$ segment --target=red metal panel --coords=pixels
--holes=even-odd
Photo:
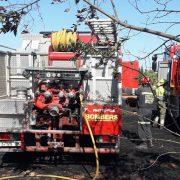
[[[52,46],[49,47],[48,58],[48,64],[51,65],[52,65],[52,62],[55,61],[68,61],[72,58],[74,58],[77,54],[73,52],[54,52]]]
[[[76,56],[76,53],[70,52],[50,52],[49,56],[49,60],[56,60],[67,61]]]
[[[172,95],[176,95],[180,96],[180,64],[179,60],[173,60],[171,66],[171,74],[170,87],[171,87],[173,91],[172,90]]]
[[[176,83],[177,79],[176,79],[177,65],[177,60],[172,60],[171,67],[171,78],[170,87],[175,88],[176,87]]]
[[[117,135],[121,134],[122,119],[121,118],[121,110],[119,106],[115,105],[105,105],[95,104],[91,103],[93,104],[88,104],[84,107],[83,118],[85,118],[88,120],[91,127],[94,135]],[[84,119],[83,122],[83,126],[82,133],[87,134],[89,134],[89,132]]]
[[[180,95],[180,61],[178,61],[177,64],[177,76],[176,74],[177,82],[177,91],[176,93],[179,97]]]
[[[97,39],[96,36],[94,36],[90,34],[79,34],[78,37],[78,41],[80,41],[86,43],[97,43]]]
[[[7,133],[1,133],[0,136],[0,141],[10,141],[12,139],[11,134]]]
[[[170,87],[173,89],[172,94],[175,95],[180,95],[180,64],[179,59],[174,58],[174,55],[176,55],[176,51],[179,50],[180,50],[180,45],[173,45],[175,46],[171,46],[170,51],[170,53],[169,53],[172,60],[171,67],[171,72],[170,83]]]
[[[138,80],[139,72],[135,70],[139,70],[139,64],[138,60],[134,60],[136,61],[123,61],[122,64],[122,88],[138,88]]]

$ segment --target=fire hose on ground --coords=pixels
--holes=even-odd
[[[37,177],[41,177],[52,178],[60,179],[69,180],[76,180],[76,179],[68,177],[55,175],[50,175],[40,174],[38,175],[32,175],[34,176],[30,175],[25,175],[27,176],[22,175],[12,176],[4,177],[0,178],[0,180],[2,180],[15,179],[19,178],[30,177],[35,177],[33,178]]]
[[[90,125],[87,119],[85,118],[84,118],[88,128],[90,135],[93,145],[95,155],[96,161],[96,170],[95,175],[93,179],[95,180],[99,175],[99,158],[97,148],[95,142],[94,136],[91,129]]]

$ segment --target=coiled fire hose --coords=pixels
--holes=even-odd
[[[77,33],[75,32],[70,32],[69,30],[69,32],[65,29],[62,30],[57,32],[52,33],[51,36],[51,43],[54,51],[66,52],[71,51],[72,48],[76,46],[77,38]]]

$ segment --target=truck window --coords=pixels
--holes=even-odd
[[[164,58],[162,58],[166,61],[170,61],[171,60],[170,53],[170,48],[167,48],[165,52],[164,53]]]

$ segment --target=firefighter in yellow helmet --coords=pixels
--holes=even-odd
[[[164,125],[165,121],[166,111],[165,94],[165,85],[166,83],[164,79],[161,79],[157,84],[157,86],[155,90],[158,102],[159,116],[159,117],[157,116],[154,121],[154,124],[152,125],[157,126],[158,120],[160,124],[160,129],[162,129]]]

